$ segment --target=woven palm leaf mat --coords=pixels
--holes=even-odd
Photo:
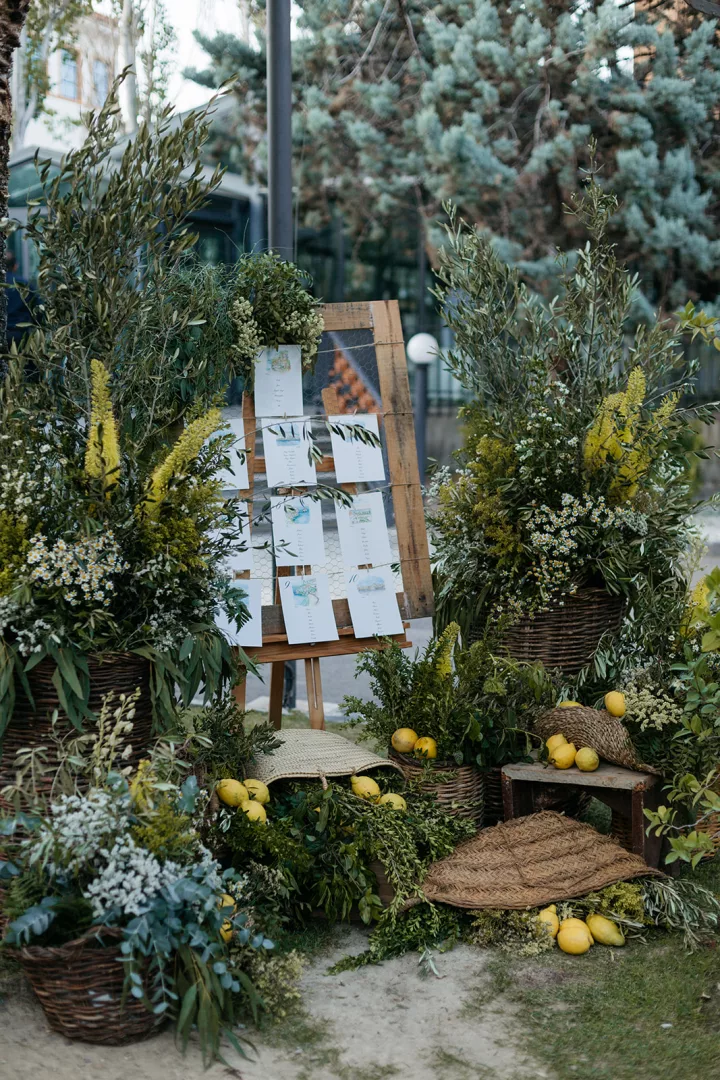
[[[267,784],[280,779],[303,778],[315,778],[348,775],[379,767],[399,769],[394,763],[352,743],[341,735],[327,731],[307,729],[288,729],[279,733],[284,744],[270,754],[260,755],[253,764],[253,776]]]
[[[625,850],[612,838],[599,834],[590,826],[551,811],[545,811],[499,824],[483,831],[461,845],[449,856],[431,866],[423,884],[426,899],[468,909],[500,908],[523,909],[585,895],[615,882],[660,873],[648,867],[642,858]]]
[[[627,768],[659,775],[658,770],[640,763],[628,731],[619,719],[610,715],[607,711],[581,706],[551,709],[535,720],[534,731],[545,741],[554,734],[561,733],[579,749],[584,746],[593,747],[601,758]]]

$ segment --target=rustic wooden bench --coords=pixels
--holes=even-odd
[[[533,813],[536,799],[546,785],[564,786],[587,792],[610,807],[613,813],[613,834],[626,849],[643,856],[649,866],[658,867],[661,857],[662,839],[646,835],[647,820],[643,812],[645,808],[656,809],[659,804],[662,785],[660,777],[602,762],[596,771],[587,773],[575,769],[559,770],[539,762],[505,765],[502,770],[502,788],[505,820]]]

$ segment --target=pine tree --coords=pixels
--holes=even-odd
[[[720,241],[716,222],[720,164],[720,60],[716,24],[684,8],[670,13],[607,1],[596,5],[560,0],[438,0],[434,5],[422,0],[304,0],[293,47],[295,172],[302,221],[311,225],[327,220],[337,204],[356,239],[382,235],[401,214],[418,213],[432,259],[444,200],[453,199],[462,215],[490,232],[504,258],[517,264],[534,286],[551,291],[555,250],[570,251],[584,241],[577,222],[561,209],[581,183],[591,137],[597,140],[602,182],[615,190],[623,205],[612,235],[620,257],[641,274],[646,297],[653,306],[669,309],[688,298],[710,301],[720,292]],[[210,57],[210,68],[192,76],[212,86],[239,71],[236,126],[221,134],[217,152],[235,167],[243,167],[264,181],[265,65],[262,11],[258,10],[258,48],[224,34],[200,40]]]

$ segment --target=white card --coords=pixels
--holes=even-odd
[[[363,442],[350,432],[345,433],[345,438],[333,431],[331,427],[346,426],[362,427],[379,437],[378,418],[376,414],[353,414],[328,417],[334,462],[337,483],[345,483],[361,481],[379,481],[385,479],[385,474],[381,445],[372,446]]]
[[[236,440],[229,451],[230,467],[221,469],[218,474],[218,479],[223,490],[229,491],[246,490],[249,486],[247,458],[245,452],[245,435],[243,417],[237,416],[227,419],[230,430]]]
[[[322,521],[322,512],[320,502],[309,497],[272,496],[270,500],[275,559],[278,566],[297,566],[325,563],[325,548]]]
[[[285,345],[278,348],[264,348],[258,351],[254,371],[254,395],[255,413],[257,417],[297,416],[303,414],[301,349],[300,345]]]
[[[347,507],[336,502],[335,507],[339,539],[343,561],[347,566],[354,567],[370,564],[376,566],[392,563],[392,555],[383,502],[382,492],[373,492],[353,496],[352,506]]]
[[[311,486],[317,483],[315,463],[309,460],[309,451],[311,444],[310,421],[302,417],[265,419],[263,423],[263,439],[267,485],[269,487]]]
[[[243,594],[242,598],[250,613],[250,619],[238,630],[234,620],[230,619],[224,609],[220,608],[216,619],[216,623],[218,627],[233,645],[244,647],[257,647],[262,646],[262,580],[258,579],[243,579],[233,583],[233,588],[238,590]]]
[[[249,514],[247,502],[239,501],[234,504],[236,510],[237,520],[242,534],[236,541],[227,543],[224,559],[224,565],[228,573],[233,574],[253,570],[253,553],[249,523]],[[215,534],[215,539],[221,539],[222,533],[218,530]]]
[[[280,595],[288,643],[292,645],[337,640],[339,636],[333,611],[327,574],[317,574],[283,578],[279,578]]]
[[[403,632],[402,619],[398,605],[393,576],[389,567],[354,571],[347,574],[348,601],[355,637],[360,638],[395,635]]]

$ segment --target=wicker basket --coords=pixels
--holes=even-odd
[[[433,761],[432,765],[434,769],[445,774],[452,774],[451,779],[427,782],[423,783],[420,790],[435,797],[449,813],[471,820],[478,829],[482,827],[484,807],[484,776],[476,766]],[[390,748],[388,752],[388,758],[398,764],[407,781],[416,781],[423,772],[423,766],[409,755],[401,754]]]
[[[13,782],[15,775],[14,763],[17,752],[23,748],[40,746],[46,744],[51,732],[53,711],[58,710],[57,730],[60,735],[73,730],[72,724],[62,708],[53,681],[55,663],[46,658],[28,673],[28,679],[35,706],[34,710],[22,690],[18,693],[12,718],[3,736],[0,751],[0,789]],[[131,694],[140,688],[140,696],[135,706],[133,737],[133,753],[129,759],[129,764],[137,764],[146,754],[152,732],[152,703],[150,689],[150,666],[148,661],[133,654],[120,653],[107,655],[100,658],[88,657],[90,685],[89,708],[99,714],[103,699],[109,692]]]
[[[625,599],[610,594],[602,588],[587,587],[565,597],[562,607],[558,606],[521,621],[510,628],[505,636],[504,643],[511,655],[520,662],[542,662],[548,669],[559,669],[565,674],[576,674],[591,661],[603,635],[608,632],[615,633],[620,629],[625,609]]]
[[[705,813],[699,808],[696,820],[696,826],[704,832],[710,833],[713,845],[713,852],[708,852],[706,857],[710,857],[720,854],[720,812]],[[717,773],[717,779],[712,788],[713,792],[720,793],[720,767]]]
[[[504,821],[504,807],[502,787],[502,766],[494,766],[483,771],[484,781],[484,803],[483,824],[485,828]]]
[[[144,1004],[128,994],[123,1002],[123,993],[125,973],[118,941],[123,937],[122,930],[101,927],[70,943],[55,948],[32,946],[21,949],[19,956],[23,969],[42,1007],[50,1027],[68,1038],[109,1045],[115,1045],[146,1038],[155,1033],[162,1023],[162,1018],[149,1011]]]

